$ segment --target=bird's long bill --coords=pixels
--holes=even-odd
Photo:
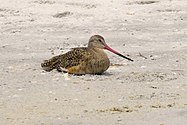
[[[130,61],[134,61],[133,60],[125,56],[114,50],[107,45],[105,45],[104,49],[106,49],[112,52],[117,55],[122,57]]]

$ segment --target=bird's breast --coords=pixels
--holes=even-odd
[[[108,69],[110,65],[110,61],[109,61],[108,57],[104,51],[100,49],[95,49],[97,50],[92,50],[92,55],[93,55],[90,61],[88,61],[87,67],[87,71],[91,73],[102,73]]]

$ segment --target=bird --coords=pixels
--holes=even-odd
[[[128,57],[121,54],[113,49],[107,45],[104,39],[101,35],[94,35],[90,37],[87,47],[82,47],[72,48],[71,50],[64,54],[62,54],[55,56],[48,60],[44,60],[44,62],[40,64],[44,71],[52,71],[53,69],[57,69],[58,71],[62,71],[67,73],[70,74],[80,75],[89,74],[102,74],[109,68],[110,64],[110,63],[109,59],[107,55],[104,51],[104,49],[109,51],[128,60],[133,62],[133,60]]]

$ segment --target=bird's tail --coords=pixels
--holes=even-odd
[[[57,68],[59,63],[60,63],[59,58],[59,56],[56,56],[48,60],[44,60],[44,61],[45,62],[41,63],[41,67],[46,71],[50,71]]]

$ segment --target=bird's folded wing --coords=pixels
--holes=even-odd
[[[79,65],[85,61],[89,60],[91,58],[91,54],[90,53],[87,49],[88,48],[81,47],[83,48],[72,48],[72,50],[62,55],[61,54],[59,59],[60,63],[59,66],[65,68],[69,68],[74,66],[78,66]]]

